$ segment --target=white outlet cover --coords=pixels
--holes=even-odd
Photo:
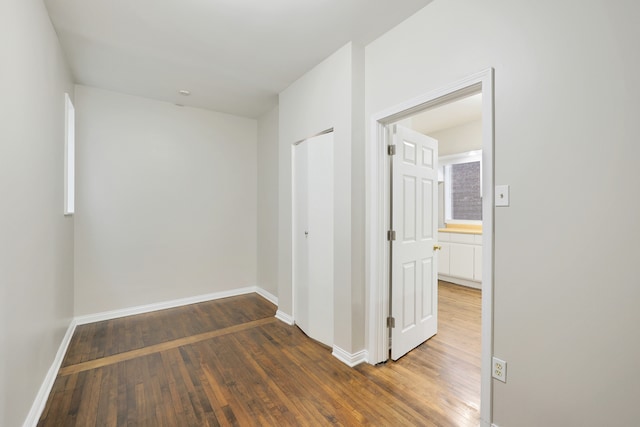
[[[493,356],[492,361],[492,377],[498,380],[506,383],[507,365],[506,361],[500,359]]]
[[[495,187],[495,207],[507,207],[510,205],[509,196],[509,185],[499,185]]]

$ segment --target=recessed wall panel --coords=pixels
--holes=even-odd
[[[402,328],[405,329],[412,327],[416,324],[416,290],[417,281],[416,274],[416,262],[409,262],[402,265],[403,273],[402,281],[403,291],[403,309]]]
[[[416,218],[417,214],[416,210],[417,204],[417,197],[416,178],[411,176],[403,176],[403,209],[404,207],[403,216],[403,241],[407,242],[416,240],[417,236],[416,229]]]
[[[434,303],[432,294],[431,283],[433,279],[433,258],[428,258],[421,261],[422,272],[421,277],[421,305],[420,309],[421,315],[421,321],[433,315],[434,308],[432,303]]]
[[[434,164],[434,150],[430,148],[422,146],[421,150],[422,158],[422,166],[433,168]]]
[[[424,240],[429,239],[433,239],[434,227],[434,223],[433,200],[435,188],[434,187],[435,183],[430,180],[424,179],[420,181],[421,193],[421,204],[422,202],[421,211],[421,238]]]
[[[417,148],[415,144],[411,142],[407,141],[403,141],[402,148],[403,161],[408,164],[417,165]]]

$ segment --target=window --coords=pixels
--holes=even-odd
[[[75,208],[75,109],[68,94],[65,93],[65,147],[64,170],[64,215],[73,215]]]
[[[450,223],[462,222],[469,223],[474,223],[482,221],[482,203],[481,152],[469,152],[461,155],[449,156],[440,159],[443,170],[444,188],[445,222]]]

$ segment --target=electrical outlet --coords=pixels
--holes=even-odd
[[[503,360],[493,357],[492,362],[492,374],[493,378],[506,383],[507,363]]]

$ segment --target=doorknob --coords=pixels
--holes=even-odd
[[[443,248],[439,245],[434,245],[433,248],[434,251],[439,250],[440,250]]]
[[[308,237],[309,233],[310,232],[306,231],[304,232],[306,239]]]

